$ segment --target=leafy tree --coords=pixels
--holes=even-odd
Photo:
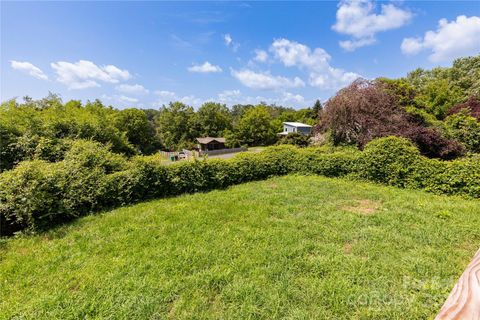
[[[135,154],[135,150],[126,138],[125,133],[119,130],[114,124],[114,119],[119,111],[106,107],[99,101],[89,102],[84,106],[76,99],[63,104],[58,95],[51,94],[47,97],[37,101],[26,96],[22,104],[13,99],[1,104],[0,111],[0,125],[2,131],[14,129],[14,135],[8,134],[8,142],[2,142],[0,148],[4,159],[9,159],[10,166],[17,162],[38,157],[53,161],[58,157],[53,153],[49,154],[48,150],[54,151],[54,145],[58,145],[61,151],[63,144],[61,139],[89,139],[97,141],[105,145],[110,145],[114,152],[130,155]],[[37,150],[43,150],[39,153],[44,156],[37,156]],[[1,140],[7,141],[5,137]]]
[[[18,155],[13,152],[13,146],[18,138],[20,134],[15,128],[8,127],[4,125],[0,121],[0,171],[11,169],[15,163],[18,159]]]
[[[155,123],[157,117],[159,116],[160,112],[159,110],[153,109],[145,109],[142,111],[144,111],[146,115],[148,120],[152,123]]]
[[[186,145],[187,142],[191,142],[197,136],[197,132],[195,130],[194,121],[195,121],[193,108],[180,102],[174,102],[162,108],[157,119],[158,131],[162,143],[170,150],[180,150],[182,145]]]
[[[119,112],[115,120],[115,124],[118,130],[125,132],[127,138],[129,142],[139,149],[142,153],[147,154],[153,152],[158,147],[159,143],[156,138],[155,129],[148,120],[146,113],[140,109],[130,108]]]
[[[463,109],[463,110],[450,116],[446,118],[444,125],[448,136],[461,142],[469,152],[480,152],[480,122],[476,119],[468,114],[467,110]]]
[[[356,144],[362,147],[374,138],[393,134],[392,129],[400,123],[405,121],[405,114],[396,102],[394,96],[388,93],[381,82],[358,79],[349,86],[341,90],[333,97],[328,100],[325,106],[320,125],[323,130],[330,130],[333,141],[336,144],[346,143],[347,144]]]
[[[417,107],[415,100],[416,94],[417,96],[417,91],[413,85],[409,82],[402,78],[398,79],[379,78],[376,80],[384,85],[384,88],[387,92],[395,97],[397,103],[401,106],[405,108],[412,107]]]
[[[275,128],[272,124],[272,117],[265,106],[260,105],[258,106],[247,110],[240,120],[237,129],[237,135],[242,144],[246,144],[254,146],[257,145],[265,145],[272,144],[276,139],[276,133]]]
[[[323,132],[330,131],[334,144],[357,144],[361,149],[367,143],[375,138],[393,135],[407,138],[416,143],[422,153],[427,156],[448,159],[456,157],[463,153],[463,147],[456,142],[442,136],[438,130],[421,126],[418,122],[412,120],[396,100],[395,96],[382,81],[370,81],[359,79],[346,88],[341,90],[327,102],[321,121],[320,128]]]
[[[417,69],[409,73],[406,78],[398,79],[409,83],[415,90],[415,105],[408,110],[412,114],[423,116],[427,125],[438,125],[434,120],[443,120],[450,108],[457,103],[465,101],[469,97],[480,93],[480,55],[473,57],[468,57],[457,59],[450,68],[439,67],[431,70]],[[436,117],[432,118],[428,115]]]
[[[480,55],[462,58],[457,59],[453,62],[453,66],[449,70],[449,78],[457,87],[461,88],[464,98],[474,95],[480,95]]]
[[[198,110],[196,114],[195,120],[197,128],[198,134],[201,136],[205,136],[218,137],[223,136],[225,131],[232,129],[232,118],[228,109],[225,105],[217,103],[211,102],[207,102],[202,105]]]
[[[442,121],[450,108],[461,101],[462,97],[460,88],[450,83],[444,79],[429,81],[414,99],[417,106],[426,110],[430,114],[434,115],[438,119]]]
[[[254,108],[254,105],[247,104],[249,105],[236,104],[231,107],[231,112],[233,122],[233,126],[236,126],[240,120],[247,110]]]
[[[235,132],[227,129],[224,133],[224,136],[226,140],[225,145],[229,148],[236,148],[241,146],[242,144],[242,142],[238,136]]]
[[[312,108],[306,108],[298,110],[297,110],[295,114],[295,119],[294,121],[303,123],[314,126],[318,121],[318,114],[315,113]]]

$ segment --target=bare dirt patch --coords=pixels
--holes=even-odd
[[[348,242],[344,244],[344,253],[346,254],[350,254],[352,252],[353,246],[354,244],[352,242]]]
[[[356,202],[354,205],[348,206],[343,207],[342,210],[367,216],[373,214],[381,207],[381,203],[378,201],[371,200],[367,199],[363,199],[359,200],[356,200]]]
[[[275,183],[269,183],[267,186],[271,189],[277,189],[278,187],[279,186]]]

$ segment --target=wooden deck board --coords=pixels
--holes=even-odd
[[[480,249],[476,254],[471,262],[466,269],[453,289],[440,311],[435,320],[480,320]]]

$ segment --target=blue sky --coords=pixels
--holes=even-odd
[[[299,108],[312,105],[315,99],[325,100],[356,77],[374,78],[379,76],[399,77],[418,67],[448,66],[456,57],[480,54],[480,3],[476,1],[404,1],[378,2],[363,1],[319,2],[1,2],[1,100],[28,95],[34,98],[44,97],[50,91],[60,94],[64,100],[75,99],[83,100],[99,98],[107,104],[120,108],[130,107],[157,108],[171,100],[179,100],[197,107],[205,101],[213,100],[228,104],[268,102]]]

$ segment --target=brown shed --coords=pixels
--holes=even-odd
[[[196,138],[196,139],[198,143],[198,149],[202,151],[207,151],[214,150],[225,149],[225,138],[217,137],[204,137],[202,138]]]

